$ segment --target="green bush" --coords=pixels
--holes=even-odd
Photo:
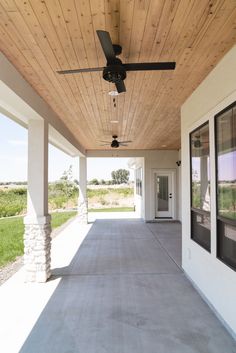
[[[18,215],[23,213],[26,211],[27,199],[27,191],[24,187],[20,189],[15,189],[0,191],[0,217],[4,217]]]

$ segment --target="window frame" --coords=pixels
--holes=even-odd
[[[236,272],[236,266],[231,264],[230,261],[226,261],[224,258],[220,257],[220,247],[221,237],[219,234],[219,229],[218,220],[224,224],[227,225],[232,226],[236,228],[236,220],[235,220],[219,215],[218,198],[218,150],[217,139],[218,135],[217,122],[217,118],[218,118],[225,113],[230,110],[234,108],[236,108],[236,101],[234,102],[223,109],[214,116],[214,133],[215,165],[215,189],[216,205],[215,209],[216,215],[216,255],[217,259]]]
[[[203,127],[208,125],[209,141],[209,159],[210,157],[210,122],[211,121],[207,120],[206,121],[189,132],[189,145],[190,175],[190,238],[196,243],[208,252],[211,253],[211,210],[211,203],[210,206],[210,212],[203,210],[197,208],[192,206],[193,199],[192,190],[192,134]],[[203,244],[197,239],[193,237],[192,228],[193,230],[192,217],[192,212],[195,212],[195,214],[199,213],[201,215],[209,216],[210,218],[210,231],[209,229],[210,235],[210,241],[209,248]]]

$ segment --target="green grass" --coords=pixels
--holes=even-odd
[[[114,208],[105,208],[93,209],[95,208],[88,209],[88,212],[132,212],[134,211],[134,207],[116,207]]]
[[[17,256],[23,255],[23,231],[24,233],[23,217],[17,217],[15,218],[1,219],[0,222],[0,267],[6,264],[15,260]]]
[[[77,211],[73,211],[69,212],[56,212],[51,214],[52,220],[51,218],[51,223],[52,229],[54,229],[60,226],[66,222],[68,220],[73,217],[77,214]]]
[[[24,230],[23,217],[16,217],[14,218],[0,219],[0,267],[1,267],[9,263],[14,261],[17,257],[23,255],[24,248],[23,243],[23,236]],[[52,223],[52,230],[60,226],[72,217],[76,215],[76,211],[72,211],[70,212],[59,212],[51,214],[52,218],[51,225]]]

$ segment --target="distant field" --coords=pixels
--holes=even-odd
[[[114,208],[104,208],[92,209],[94,208],[88,209],[88,212],[132,212],[134,211],[134,207],[118,207]]]
[[[89,208],[96,209],[104,208],[129,207],[133,207],[133,188],[129,187],[121,187],[117,188],[110,186],[105,188],[87,189],[88,203]],[[16,187],[7,189],[1,188],[0,191],[0,217],[7,217],[11,216],[22,215],[26,213],[27,195],[27,191],[26,187]],[[70,187],[70,188],[62,183],[54,183],[49,185],[49,207],[50,211],[60,209],[65,209],[77,207],[78,193],[77,187]]]
[[[19,256],[23,255],[23,236],[24,230],[23,217],[16,217],[12,218],[0,219],[0,268],[8,263],[12,262]],[[69,219],[76,215],[76,211],[72,212],[59,212],[51,214],[52,218],[51,225],[52,223],[52,230],[58,227],[64,223]]]

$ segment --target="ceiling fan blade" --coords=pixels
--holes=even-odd
[[[176,65],[176,63],[174,62],[152,62],[148,63],[133,63],[123,64],[123,68],[124,67],[126,71],[135,71],[162,70],[174,70]]]
[[[110,141],[99,140],[99,142],[104,143],[109,143],[110,145]]]
[[[119,143],[120,146],[129,146],[127,144]]]
[[[131,140],[127,141],[118,141],[121,143],[132,143],[134,141],[129,141]]]
[[[107,63],[112,63],[116,58],[115,52],[112,43],[111,38],[109,32],[101,30],[98,30],[96,31],[102,47],[104,53],[107,60]]]
[[[62,74],[70,74],[77,73],[90,72],[99,71],[103,71],[104,68],[102,67],[99,67],[95,68],[91,68],[77,69],[65,70],[57,71],[57,73]]]
[[[126,92],[126,88],[123,80],[120,81],[116,83],[115,84],[116,88],[118,92],[119,93]]]
[[[110,146],[110,143],[106,143],[104,144],[99,144],[99,146]]]

